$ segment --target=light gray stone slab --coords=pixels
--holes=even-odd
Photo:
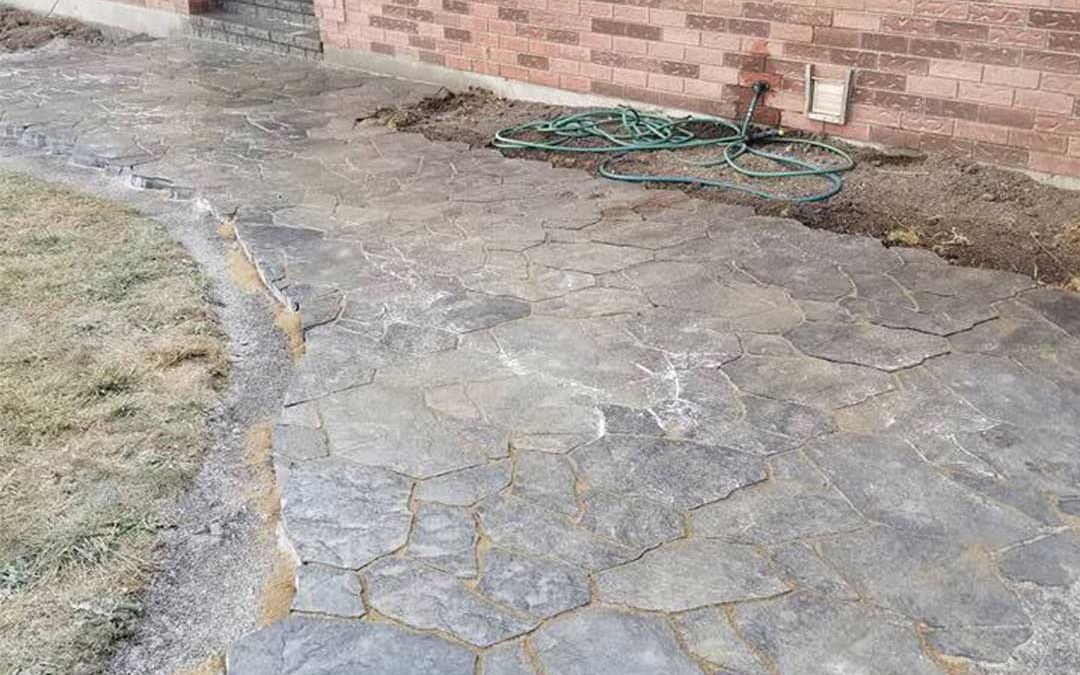
[[[722,608],[707,607],[675,615],[673,620],[688,650],[696,656],[720,668],[722,673],[734,673],[740,675],[768,675],[770,671],[753,652],[749,645],[738,636]]]
[[[319,429],[302,426],[278,424],[274,427],[272,437],[272,447],[275,455],[293,461],[303,461],[327,456],[329,452],[324,434]]]
[[[576,490],[576,478],[571,465],[565,457],[548,453],[519,450],[514,455],[515,468],[511,492],[515,496],[534,502],[552,510],[568,516],[577,512],[579,508]]]
[[[772,560],[785,578],[800,587],[840,600],[858,601],[859,597],[845,580],[816,554],[809,545],[800,543],[789,543],[777,547],[772,555]]]
[[[485,652],[481,657],[481,674],[486,675],[537,675],[537,671],[529,660],[522,642],[511,642],[498,645]]]
[[[433,328],[394,322],[387,325],[380,342],[385,347],[391,351],[414,355],[423,354],[454,349],[457,345],[457,336],[453,333]]]
[[[536,504],[509,496],[499,496],[483,502],[479,508],[482,527],[487,536],[499,547],[527,553],[539,557],[554,557],[575,566],[591,570],[606,568],[631,559],[640,554],[640,550],[620,545],[610,540],[596,536],[587,530],[573,524],[569,519]]]
[[[962,541],[917,536],[880,526],[828,540],[821,544],[822,553],[828,561],[877,605],[895,610],[917,622],[922,622],[943,633],[954,634],[950,641],[962,649],[953,655],[998,661],[1030,636],[1030,621],[1014,593],[1002,585],[988,553]],[[1003,643],[988,637],[1003,638],[1010,635],[1017,639],[1011,643]],[[986,650],[974,654],[980,645]],[[1027,630],[1017,631],[1004,629],[1022,628]]]
[[[470,506],[485,498],[498,492],[509,485],[513,469],[511,460],[507,458],[478,466],[451,472],[430,478],[418,483],[416,497],[421,500],[459,506]]]
[[[284,487],[283,517],[291,539],[302,561],[323,563],[342,568],[358,568],[380,556],[397,549],[405,543],[412,517],[408,507],[412,483],[384,469],[360,466],[334,457],[301,463],[292,468]]]
[[[584,512],[581,517],[581,526],[595,533],[632,546],[647,549],[682,536],[684,528],[682,514],[674,508],[647,498],[621,495],[597,490],[593,490],[583,494]]]
[[[444,632],[475,646],[484,647],[524,634],[536,626],[538,621],[505,609],[491,602],[453,577],[405,559],[385,558],[367,567],[363,572],[370,605],[381,613],[419,630],[436,630]]]
[[[625,314],[633,314],[651,309],[653,305],[640,292],[614,288],[592,287],[568,293],[559,297],[533,304],[533,314],[540,316],[545,315],[566,318],[579,318]]]
[[[893,380],[885,373],[857,365],[834,363],[817,358],[747,356],[725,365],[723,369],[741,390],[768,398],[793,401],[809,406],[829,410],[852,405],[894,388]]]
[[[484,553],[482,559],[482,574],[479,580],[478,589],[490,598],[500,603],[542,618],[550,617],[588,603],[590,599],[589,580],[584,570],[551,558],[541,558],[492,547]]]
[[[702,675],[702,671],[680,647],[671,628],[659,616],[634,614],[606,608],[587,608],[552,621],[535,633],[531,640],[546,675],[674,675]],[[596,639],[601,635],[605,636],[603,640]]]
[[[1028,539],[1038,531],[1038,522],[997,502],[986,499],[944,476],[920,457],[911,446],[899,440],[885,436],[859,436],[839,434],[807,445],[807,454],[841,492],[868,518],[912,535],[942,537],[952,541],[997,548]]]
[[[805,592],[797,592],[783,597],[758,603],[749,603],[736,609],[735,620],[742,636],[775,664],[779,672],[803,675],[834,675],[838,673],[873,673],[877,675],[940,675],[940,670],[921,647],[913,623],[861,604],[836,601]]]
[[[1071,530],[1064,530],[1037,540],[1011,548],[997,557],[998,564],[1004,576],[1015,581],[1025,582],[1048,586],[1071,586],[1080,575],[1080,539],[1076,533]]]
[[[527,250],[529,260],[549,267],[592,274],[601,274],[625,268],[652,259],[652,253],[646,250],[625,246],[617,246],[601,243],[592,242],[588,243],[549,243]]]
[[[594,488],[631,497],[643,497],[681,509],[696,507],[728,496],[734,491],[765,479],[764,464],[760,459],[722,446],[708,445],[672,439],[608,435],[570,453],[585,481]]]
[[[474,675],[476,657],[466,648],[434,636],[417,634],[391,625],[368,623],[358,621],[300,616],[291,616],[247,636],[232,644],[226,653],[226,666],[230,675],[318,675],[329,673],[351,673],[370,672],[382,675],[412,675],[437,672],[441,675]]]
[[[365,614],[365,609],[361,595],[362,590],[357,574],[350,570],[343,570],[314,563],[308,563],[300,566],[297,572],[297,585],[291,608],[294,611],[324,614],[342,617],[359,618]]]
[[[417,509],[409,543],[405,550],[407,556],[420,560],[425,564],[458,577],[472,577],[476,575],[477,565],[475,548],[478,538],[473,517],[466,509],[438,504],[422,504]]]
[[[928,358],[945,353],[949,350],[949,343],[943,338],[913,331],[887,328],[863,323],[827,323],[813,322],[798,326],[784,335],[803,353],[836,362],[849,363],[871,367],[886,371],[894,371],[920,364]]]
[[[703,606],[764,598],[782,594],[791,588],[777,576],[770,562],[761,556],[753,547],[710,539],[692,539],[667,543],[646,553],[638,560],[596,573],[595,578],[600,597],[604,601],[652,611],[678,612]]]
[[[499,431],[482,422],[435,416],[415,392],[391,389],[375,384],[329,396],[321,402],[324,429],[336,455],[365,465],[386,467],[418,478],[424,478],[459,469],[480,465],[506,454],[505,441]]]
[[[731,497],[705,505],[691,513],[691,529],[696,535],[721,538],[727,541],[766,546],[801,539],[857,529],[866,525],[867,521],[851,507],[845,496],[830,485],[815,469],[802,459],[786,456],[771,463],[770,480],[735,493]]]

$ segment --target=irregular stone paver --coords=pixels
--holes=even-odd
[[[614,493],[634,497],[644,497],[682,509],[691,508],[726,497],[736,490],[765,479],[765,472],[762,460],[725,447],[669,439],[614,435],[604,437],[574,451],[571,455],[588,483],[593,486]]]
[[[423,481],[418,486],[416,496],[421,500],[459,506],[470,506],[508,486],[511,479],[513,467],[510,459],[492,461],[491,463],[447,473]]]
[[[405,551],[408,556],[415,558],[432,567],[459,577],[472,577],[476,575],[477,566],[475,548],[478,539],[472,514],[463,508],[434,504],[424,504],[417,509],[410,541]]]
[[[800,591],[777,599],[748,604],[736,610],[735,619],[743,637],[763,653],[781,672],[803,675],[834,675],[838,673],[872,673],[884,675],[940,675],[941,671],[921,648],[914,625],[885,612],[860,604],[831,600]]]
[[[296,592],[291,607],[293,611],[310,612],[345,617],[360,617],[364,615],[365,609],[361,595],[362,590],[358,577],[354,571],[337,569],[314,563],[309,563],[300,566],[297,572]]]
[[[197,42],[136,42],[100,49],[71,45],[0,56],[0,138],[71,161],[234,221],[239,243],[277,298],[299,312],[306,342],[275,430],[274,463],[282,488],[285,532],[301,559],[294,615],[239,642],[229,651],[229,674],[295,672],[461,673],[494,675],[773,672],[788,675],[939,672],[945,666],[993,675],[1074,674],[1080,655],[1080,587],[1075,519],[1080,515],[1080,299],[1017,275],[951,266],[928,252],[823,231],[675,191],[653,191],[356,121],[434,91],[429,87]],[[477,651],[412,630],[435,631],[475,645],[499,644]],[[795,589],[779,597],[740,599],[775,584]],[[669,610],[720,598],[732,602],[678,613]]]
[[[505,609],[491,602],[451,576],[403,559],[387,558],[368,566],[363,573],[368,588],[371,607],[414,628],[442,631],[471,644],[483,647],[523,634],[536,626],[538,621]]]
[[[443,675],[474,675],[475,656],[463,646],[432,636],[413,633],[388,625],[294,615],[248,636],[233,644],[226,654],[227,672],[231,675],[315,675],[324,673],[369,672],[385,675],[415,675],[419,673],[439,673]]]
[[[704,539],[668,543],[645,554],[641,559],[597,573],[595,577],[600,598],[605,601],[653,611],[677,612],[704,606],[770,597],[788,591],[789,587],[778,578],[768,561],[760,556],[753,547],[716,540]]]
[[[670,627],[658,617],[632,614],[609,609],[589,608],[555,620],[541,628],[531,639],[539,659],[547,675],[655,675],[660,672],[669,675],[702,675],[701,669],[682,651]]]
[[[720,668],[721,672],[731,672],[748,675],[769,675],[769,670],[754,653],[748,644],[738,636],[724,610],[719,608],[703,608],[676,615],[674,622],[690,652],[700,658]]]
[[[546,618],[588,603],[590,598],[589,581],[583,570],[550,558],[539,558],[494,548],[483,554],[483,569],[478,588],[489,597],[502,603],[533,615]]]
[[[306,462],[289,468],[283,494],[283,517],[302,561],[323,563],[337,567],[356,569],[382,555],[397,549],[405,543],[412,518],[408,505],[411,488],[410,482],[386,470],[361,466],[334,458]]]
[[[930,357],[942,354],[949,350],[949,343],[943,338],[913,331],[884,328],[868,324],[853,324],[805,323],[784,334],[803,353],[837,362],[851,363],[875,368],[886,371],[893,371],[917,365]]]

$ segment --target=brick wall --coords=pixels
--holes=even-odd
[[[1080,177],[1080,0],[793,0],[789,2],[718,0],[315,0],[325,41],[333,47],[365,51],[544,85],[729,116],[744,108],[752,81],[764,78],[774,87],[761,114],[762,121],[888,144],[959,153],[982,161]],[[846,67],[855,68],[855,89],[848,124],[839,126],[811,121],[802,114],[804,67],[809,62],[824,76]]]

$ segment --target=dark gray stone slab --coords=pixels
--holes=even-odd
[[[482,564],[483,571],[477,588],[490,598],[500,603],[542,618],[550,617],[588,603],[590,599],[589,580],[584,570],[550,558],[540,558],[497,548],[493,548],[483,553]]]
[[[1045,318],[1076,338],[1080,338],[1080,301],[1075,294],[1052,288],[1039,288],[1023,294],[1019,297],[1020,302],[1029,305]]]
[[[668,543],[648,552],[638,560],[596,573],[595,578],[600,599],[606,602],[654,611],[677,612],[704,606],[758,599],[779,595],[789,590],[789,586],[781,580],[768,560],[759,555],[753,547],[710,539],[691,539]]]
[[[319,675],[327,673],[370,672],[382,675],[412,675],[437,672],[441,675],[474,675],[476,657],[467,648],[433,636],[413,633],[394,626],[336,619],[292,616],[245,637],[230,646],[226,655],[226,668],[231,675]]]
[[[660,617],[635,614],[604,608],[587,608],[549,622],[530,639],[546,675],[664,675],[702,675],[702,671],[680,647],[670,627]],[[601,635],[605,636],[603,640],[595,639]]]

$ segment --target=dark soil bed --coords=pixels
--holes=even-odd
[[[102,33],[96,29],[71,19],[43,16],[29,12],[6,7],[0,7],[0,53],[32,49],[43,45],[56,38],[65,38],[76,41],[94,44],[107,41]]]
[[[844,191],[825,202],[803,204],[781,201],[768,201],[736,191],[694,186],[675,187],[700,198],[754,206],[759,214],[795,217],[810,227],[877,237],[887,244],[925,247],[958,264],[1019,272],[1043,282],[1080,291],[1080,192],[1047,186],[1018,173],[981,165],[964,158],[857,147],[832,139],[828,141],[856,158],[857,168],[844,174]],[[381,112],[379,120],[400,130],[419,133],[430,139],[462,142],[484,147],[499,129],[569,112],[573,109],[498,98],[480,89],[457,94],[444,91],[408,107]],[[513,150],[504,154],[545,161],[560,167],[576,167],[595,172],[601,160],[594,155]],[[634,169],[647,173],[664,173],[672,163],[669,153],[635,154]],[[790,184],[781,188],[797,193],[808,187]]]

